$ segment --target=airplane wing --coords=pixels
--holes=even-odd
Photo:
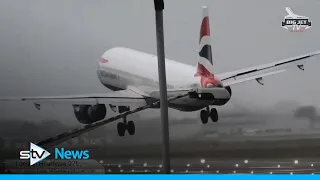
[[[312,57],[320,54],[320,51],[315,51],[317,52],[314,52],[286,59],[274,62],[261,65],[244,69],[239,70],[231,72],[225,73],[219,75],[224,85],[227,86],[236,84],[252,80],[255,80],[262,85],[263,85],[262,78],[266,76],[278,74],[287,71],[283,68],[285,68],[291,65],[296,65],[299,69],[304,70],[304,64],[303,66],[304,61]]]
[[[86,125],[80,128],[75,129],[58,135],[44,140],[37,143],[39,145],[46,148],[51,148],[65,141],[73,138],[102,126],[109,123],[113,122],[128,115],[133,114],[146,109],[155,107],[159,105],[160,101],[158,100],[152,101],[154,102],[147,103],[146,98],[152,98],[142,91],[137,88],[129,86],[127,90],[117,91],[99,94],[76,95],[54,96],[23,97],[9,98],[0,98],[0,101],[29,101],[34,102],[35,105],[39,110],[38,105],[41,103],[64,102],[77,102],[77,104],[88,104],[88,102],[97,103],[97,101],[108,100],[108,102],[112,101],[116,103],[116,104],[123,103],[126,105],[129,103],[139,104],[137,108],[133,109],[112,117]],[[177,99],[182,98],[189,95],[189,93],[182,90],[179,94],[175,93],[175,97],[168,97],[168,102],[173,101]]]
[[[56,96],[48,96],[26,97],[20,97],[0,98],[0,101],[30,101],[34,103],[42,104],[51,103],[64,103],[71,102],[75,104],[93,104],[102,103],[105,101],[109,102],[107,103],[124,104],[129,104],[133,103],[141,106],[146,105],[146,103],[145,99],[149,97],[143,96],[141,95],[129,89],[130,90],[113,91],[105,93],[93,94],[70,95]]]
[[[45,149],[54,147],[55,146],[63,142],[95,129],[104,125],[112,122],[131,114],[139,112],[149,108],[155,107],[159,105],[160,101],[159,100],[152,103],[148,104],[145,105],[123,113],[113,117],[104,120],[98,121],[88,125],[69,131],[47,139],[41,141],[36,144],[38,145],[45,148]],[[172,97],[168,98],[168,102],[173,101],[177,99],[182,98],[189,95],[186,92],[185,94],[181,94],[174,97]]]

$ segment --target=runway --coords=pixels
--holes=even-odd
[[[286,159],[282,158],[276,159],[253,159],[219,158],[206,158],[190,157],[188,158],[171,158],[171,174],[311,174],[320,174],[320,158],[309,158]],[[78,160],[75,166],[74,164],[67,167],[63,167],[59,165],[52,165],[45,166],[43,165],[30,167],[28,161],[25,161],[23,167],[17,163],[17,160],[8,161],[4,167],[3,171],[0,173],[37,174],[98,174],[160,174],[164,173],[164,169],[161,158],[141,158],[135,159],[107,158],[109,159],[83,160]],[[59,162],[70,162],[70,160],[45,160],[45,163],[55,161],[55,164]]]
[[[320,138],[319,129],[300,129],[298,130],[285,128],[271,129],[264,129],[257,131],[249,131],[243,128],[240,132],[238,127],[229,127],[230,130],[234,129],[238,130],[227,133],[220,127],[211,127],[210,125],[197,129],[198,133],[194,131],[192,135],[177,130],[170,142],[171,169],[173,173],[182,174],[180,173],[227,174],[320,174]],[[117,137],[114,132],[101,129],[101,133],[95,136],[88,135],[73,139],[66,143],[61,144],[56,147],[63,147],[67,149],[82,150],[89,150],[90,154],[90,159],[94,159],[104,167],[101,171],[108,174],[155,173],[163,173],[161,154],[162,145],[158,126],[154,125],[146,128],[141,128],[135,136]],[[15,148],[12,146],[3,146],[0,157],[4,160],[17,158],[20,150],[25,150],[29,146],[30,139],[23,140],[26,146],[19,146]],[[186,125],[179,128],[189,132],[197,126],[193,125],[191,129]],[[46,149],[53,153],[52,149]],[[173,127],[170,131],[175,131]],[[3,171],[0,173],[7,173]]]
[[[320,174],[320,158],[308,159],[256,159],[252,160],[248,159],[216,159],[194,158],[176,158],[171,160],[171,173],[184,174],[203,174],[201,173],[208,174]],[[106,160],[99,160],[103,165],[107,174],[130,173],[163,173],[163,168],[161,163],[161,159],[141,159],[137,160],[133,159],[110,159]]]
[[[186,173],[223,174],[320,174],[320,151],[319,136],[312,134],[307,137],[301,136],[292,138],[292,135],[278,139],[280,136],[248,140],[246,139],[231,141],[224,141],[210,140],[196,141],[188,140],[176,142],[171,142],[170,150],[171,160],[171,167],[172,173]],[[90,150],[97,161],[103,165],[107,174],[122,173],[163,173],[161,154],[161,145],[149,144],[147,145],[114,147],[110,146],[106,147],[102,146],[97,147]]]

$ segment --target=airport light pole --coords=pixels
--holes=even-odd
[[[154,0],[155,15],[156,25],[157,47],[158,65],[159,82],[160,98],[160,106],[162,125],[162,133],[163,149],[162,153],[163,159],[163,163],[164,173],[166,174],[170,174],[170,163],[169,148],[170,150],[169,143],[169,133],[168,112],[167,89],[166,77],[165,60],[164,40],[163,23],[163,17],[164,1],[162,0]]]

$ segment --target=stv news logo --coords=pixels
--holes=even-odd
[[[303,32],[307,29],[311,28],[311,22],[308,17],[295,14],[293,12],[290,7],[287,7],[285,8],[288,14],[289,15],[285,16],[284,21],[282,21],[282,27],[288,30],[290,30],[290,32]]]
[[[50,154],[50,153],[41,147],[36,145],[32,143],[30,143],[30,151],[20,151],[20,159],[30,159],[30,166],[31,166],[43,160],[49,156]]]
[[[20,151],[20,159],[29,159],[30,161],[30,166],[31,166],[47,158],[50,154],[49,152],[41,147],[34,144],[30,142],[30,150],[28,151]],[[55,159],[74,159],[78,160],[85,159],[89,159],[89,151],[87,150],[80,150],[82,151],[76,150],[66,150],[63,148],[55,148]]]

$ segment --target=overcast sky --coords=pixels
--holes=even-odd
[[[0,97],[11,96],[62,95],[68,94],[97,93],[108,91],[100,83],[96,75],[97,61],[104,51],[116,46],[123,46],[154,54],[156,53],[155,23],[154,16],[153,1],[148,0],[6,0],[0,0],[0,85]],[[165,38],[166,56],[171,59],[193,65],[197,63],[198,38],[201,19],[201,5],[209,6],[212,38],[214,68],[217,73],[228,71],[269,62],[318,50],[320,49],[320,10],[320,2],[315,0],[295,0],[267,1],[245,0],[240,1],[232,0],[166,0],[164,15]],[[305,66],[306,71],[302,72],[295,68],[286,73],[265,79],[265,86],[261,86],[254,81],[234,86],[232,101],[250,106],[270,106],[282,100],[294,100],[304,104],[320,106],[320,91],[319,78],[320,56],[308,62]],[[310,17],[313,27],[302,33],[291,33],[281,27],[281,22],[287,14],[285,10],[287,5],[297,14]],[[17,112],[9,112],[14,104],[1,104],[2,115],[10,113],[17,116]],[[22,113],[34,113],[24,104],[25,109]]]

